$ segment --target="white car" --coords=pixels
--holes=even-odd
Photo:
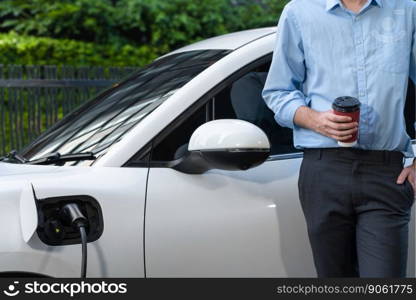
[[[270,27],[228,34],[196,43],[165,55],[122,82],[102,93],[66,117],[17,154],[12,153],[0,163],[0,271],[2,276],[33,276],[78,277],[81,269],[81,235],[67,218],[71,213],[84,215],[88,242],[87,276],[94,277],[314,277],[315,273],[304,219],[298,198],[297,178],[303,152],[292,147],[292,134],[289,129],[279,127],[261,97],[261,90],[271,62],[276,36],[276,27]],[[408,275],[415,277],[415,225],[413,212],[410,235]],[[414,90],[411,86],[407,105],[415,102]],[[70,213],[63,208],[68,204],[75,204],[77,208]],[[413,129],[414,115],[408,113],[408,122]]]

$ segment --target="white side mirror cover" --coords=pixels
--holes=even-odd
[[[251,123],[246,121],[233,119],[221,119],[208,122],[197,128],[191,137],[188,147],[188,151],[213,150],[240,149],[270,150],[270,142],[263,130]]]

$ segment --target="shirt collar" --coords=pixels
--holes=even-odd
[[[332,9],[341,4],[341,0],[327,0],[326,9],[328,11],[332,10]],[[378,5],[379,7],[383,7],[383,0],[372,0],[371,3],[372,4]]]

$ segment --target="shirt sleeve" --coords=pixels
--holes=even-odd
[[[277,37],[271,65],[262,94],[264,100],[267,106],[274,112],[276,121],[282,126],[294,129],[296,125],[293,120],[297,109],[301,106],[307,105],[307,99],[300,89],[305,79],[306,70],[304,60],[304,54],[301,35],[298,25],[293,14],[290,10],[290,4],[285,7],[279,20],[277,32]]]
[[[414,84],[416,85],[416,24],[415,27],[413,31],[412,51],[411,55],[410,70],[410,77]],[[413,12],[416,18],[416,6],[415,4]]]

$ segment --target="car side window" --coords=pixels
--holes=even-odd
[[[208,121],[220,119],[238,119],[247,121],[261,128],[269,138],[271,145],[271,155],[284,154],[299,152],[293,145],[292,129],[279,126],[274,118],[274,114],[266,105],[261,95],[270,65],[270,61],[245,73],[222,89],[216,94],[203,102],[201,106],[184,121],[153,147],[152,154],[150,159],[152,162],[171,161],[180,157],[187,148],[187,144],[193,132],[201,125]]]
[[[293,147],[293,134],[291,129],[282,127],[275,120],[273,111],[268,108],[263,99],[262,92],[268,72],[261,67],[244,75],[230,85],[222,91],[213,99],[215,108],[214,119],[240,119],[251,123],[259,127],[265,132],[269,139],[271,144],[271,155],[286,154],[300,151]]]
[[[208,109],[207,105],[204,105],[192,114],[182,123],[170,133],[159,143],[154,147],[152,151],[150,160],[158,162],[163,161],[171,161],[179,158],[180,154],[185,148],[188,143],[191,136],[194,131],[201,125],[210,120],[206,113]]]

